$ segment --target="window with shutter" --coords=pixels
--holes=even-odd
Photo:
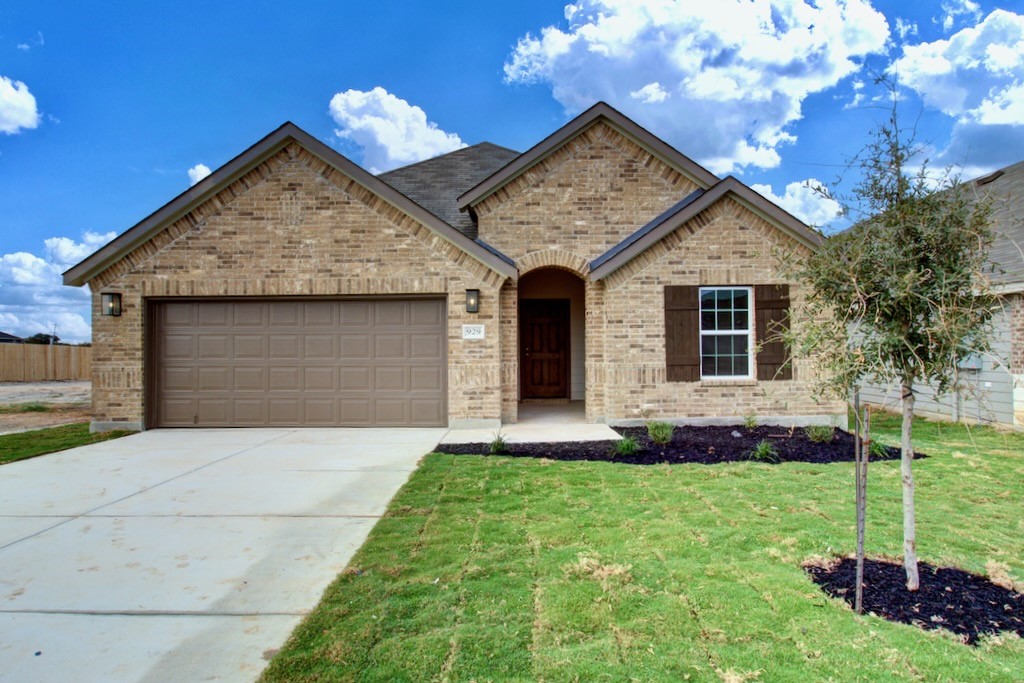
[[[786,346],[778,335],[789,328],[789,285],[759,285],[752,287],[665,286],[665,338],[667,379],[674,382],[697,381],[704,379],[754,379],[753,356],[756,342],[756,378],[760,381],[788,380],[793,378],[792,363]]]

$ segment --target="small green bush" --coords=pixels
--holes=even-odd
[[[804,431],[811,441],[818,443],[827,443],[832,441],[834,437],[834,427],[829,425],[813,425],[805,427]]]
[[[38,402],[31,402],[29,403],[24,403],[0,405],[0,414],[13,414],[35,412],[51,412],[51,406]]]
[[[489,453],[492,455],[496,455],[507,454],[508,443],[507,442],[504,435],[499,431],[495,433],[493,438],[489,445]]]
[[[639,448],[636,440],[632,437],[626,436],[616,442],[613,447],[613,455],[620,457],[634,456],[638,452]]]
[[[778,452],[772,442],[766,439],[762,439],[755,448],[748,452],[748,458],[756,461],[773,463],[779,460]]]
[[[671,442],[674,429],[674,425],[666,422],[658,421],[651,421],[646,424],[648,435],[652,442],[661,445],[666,445]]]
[[[750,413],[745,416],[743,422],[744,426],[748,429],[752,429],[758,426],[758,418],[756,414]]]
[[[870,458],[881,459],[889,457],[888,447],[884,444],[878,441],[869,441],[868,452]]]

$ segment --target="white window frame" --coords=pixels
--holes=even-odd
[[[698,290],[698,303],[697,316],[700,353],[699,357],[700,375],[702,381],[753,380],[755,376],[754,329],[754,318],[755,304],[753,286],[700,286]],[[748,343],[747,347],[748,363],[748,373],[744,375],[705,375],[703,363],[703,349],[705,337],[718,336],[738,336],[742,334],[743,330],[709,330],[705,331],[702,327],[702,315],[701,302],[704,293],[715,291],[735,291],[738,290],[746,291],[748,295],[747,328]]]

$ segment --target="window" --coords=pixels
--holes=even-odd
[[[755,379],[759,381],[793,380],[793,369],[788,348],[781,336],[789,327],[790,298],[788,284],[762,284],[750,286],[724,286],[664,285],[666,380],[670,382],[697,382],[703,379]]]
[[[700,343],[700,378],[731,379],[752,379],[751,350],[753,346],[752,303],[752,290],[748,287],[700,287],[699,294]]]

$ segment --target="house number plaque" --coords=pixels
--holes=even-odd
[[[481,324],[462,325],[462,338],[468,340],[481,340],[485,338],[485,326]]]

